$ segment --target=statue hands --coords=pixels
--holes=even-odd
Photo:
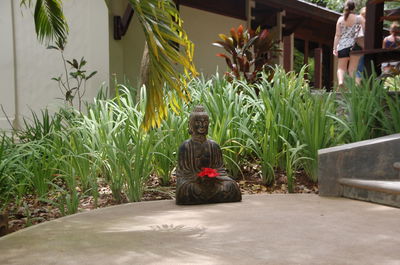
[[[197,176],[196,181],[196,182],[200,184],[205,183],[214,183],[217,178],[215,177],[205,177]]]

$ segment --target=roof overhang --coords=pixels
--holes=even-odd
[[[320,6],[301,0],[256,0],[257,3],[261,3],[267,6],[273,7],[274,8],[278,8],[287,12],[296,14],[315,20],[327,23],[332,23],[336,24],[337,20],[341,15],[341,13],[336,12]]]

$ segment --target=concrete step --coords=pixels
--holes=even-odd
[[[369,180],[359,179],[341,178],[337,181],[343,186],[343,197],[372,202],[387,205],[396,207],[400,208],[400,180]]]

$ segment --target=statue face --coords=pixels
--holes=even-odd
[[[209,120],[208,116],[194,116],[190,123],[193,135],[207,135],[208,132]]]

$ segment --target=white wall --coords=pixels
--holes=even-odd
[[[227,67],[224,59],[216,56],[216,54],[224,52],[223,48],[219,48],[212,45],[213,42],[219,40],[218,34],[222,33],[228,34],[231,27],[237,27],[241,24],[245,27],[246,21],[215,14],[207,12],[180,5],[180,14],[183,21],[183,26],[187,33],[189,38],[195,44],[194,57],[194,62],[199,73],[204,73],[205,76],[210,76],[216,73],[217,66],[221,75],[226,71]],[[139,82],[140,66],[143,53],[144,43],[144,34],[135,13],[126,34],[121,40],[114,40],[112,31],[113,23],[112,19],[114,15],[123,16],[127,4],[127,0],[115,0],[110,3],[110,72],[117,76],[118,81],[124,81],[124,79],[128,79],[132,85],[136,87]]]
[[[117,78],[118,82],[128,82],[135,87],[139,84],[140,66],[144,48],[144,42],[145,40],[143,30],[139,22],[136,14],[134,14],[126,33],[121,40],[114,40],[113,33],[113,16],[123,16],[125,12],[128,2],[127,0],[114,0],[110,2],[109,11],[109,28],[110,66],[109,66],[112,79]],[[111,80],[111,86],[114,86],[114,80]]]
[[[19,1],[7,0],[2,0],[0,6],[1,17],[7,19],[6,23],[0,22],[0,33],[6,32],[6,36],[12,35],[9,18],[12,13],[14,26],[14,43],[15,55],[13,59],[3,54],[12,54],[12,45],[7,40],[6,46],[2,45],[8,38],[1,39],[1,47],[6,49],[0,53],[1,68],[15,69],[15,79],[16,101],[15,108],[20,120],[22,116],[30,116],[30,109],[37,112],[46,107],[53,109],[59,104],[63,104],[63,101],[56,98],[63,98],[63,94],[59,90],[57,84],[51,78],[60,75],[64,70],[59,52],[54,50],[47,50],[45,46],[40,44],[37,40],[35,33],[32,10],[19,7]],[[108,86],[109,74],[108,11],[105,1],[85,0],[70,0],[64,2],[64,12],[69,25],[70,32],[65,53],[66,59],[79,59],[83,56],[88,62],[86,70],[97,70],[98,74],[88,81],[85,99],[92,99],[104,81]],[[6,83],[0,82],[0,104],[12,102],[13,94]],[[10,9],[7,3],[13,1],[13,7]],[[1,73],[0,80],[7,74]],[[1,123],[0,128],[6,128]]]
[[[45,46],[38,43],[34,28],[32,10],[20,8],[17,0],[0,0],[0,6],[0,68],[0,104],[4,105],[8,114],[12,118],[17,112],[20,122],[22,116],[30,116],[30,109],[37,112],[46,107],[55,110],[56,106],[64,102],[58,98],[64,98],[56,84],[51,78],[60,75],[64,71],[60,55],[56,50],[47,50]],[[133,86],[137,86],[144,44],[144,34],[135,14],[126,35],[120,40],[113,40],[113,15],[123,16],[128,0],[117,0],[109,1],[109,10],[103,0],[69,0],[64,2],[64,12],[69,24],[70,32],[65,55],[68,59],[85,57],[88,62],[86,69],[99,71],[97,75],[89,81],[85,98],[89,100],[94,97],[103,82],[107,84],[116,76],[120,82],[128,78]],[[246,21],[240,20],[195,9],[180,5],[180,12],[188,35],[195,45],[194,61],[198,71],[208,76],[215,74],[217,67],[222,75],[227,68],[224,60],[215,55],[225,51],[221,48],[211,46],[213,42],[219,39],[218,34],[222,33],[228,34],[231,27],[237,27],[241,24],[246,25]],[[0,129],[8,126],[0,112]]]
[[[194,57],[194,62],[199,73],[203,73],[206,77],[216,73],[216,69],[218,68],[221,75],[228,69],[224,59],[216,56],[217,53],[224,53],[224,49],[212,45],[213,42],[220,40],[218,34],[222,33],[228,35],[231,28],[233,27],[237,28],[241,23],[245,28],[247,24],[246,21],[220,15],[184,6],[180,6],[180,14],[184,22],[183,26],[187,33],[189,38],[195,44]]]
[[[141,64],[144,48],[145,38],[142,27],[138,20],[137,16],[134,16],[129,27],[126,35],[124,39],[123,48],[124,53],[123,62],[124,71],[125,77],[130,81],[132,85],[137,86],[140,81],[140,70]]]
[[[4,0],[0,2],[0,72],[0,103],[10,120],[10,123],[14,121],[16,112],[15,95],[14,57],[13,35],[12,0]],[[7,128],[11,127],[8,123],[6,117],[0,107],[0,128]]]

